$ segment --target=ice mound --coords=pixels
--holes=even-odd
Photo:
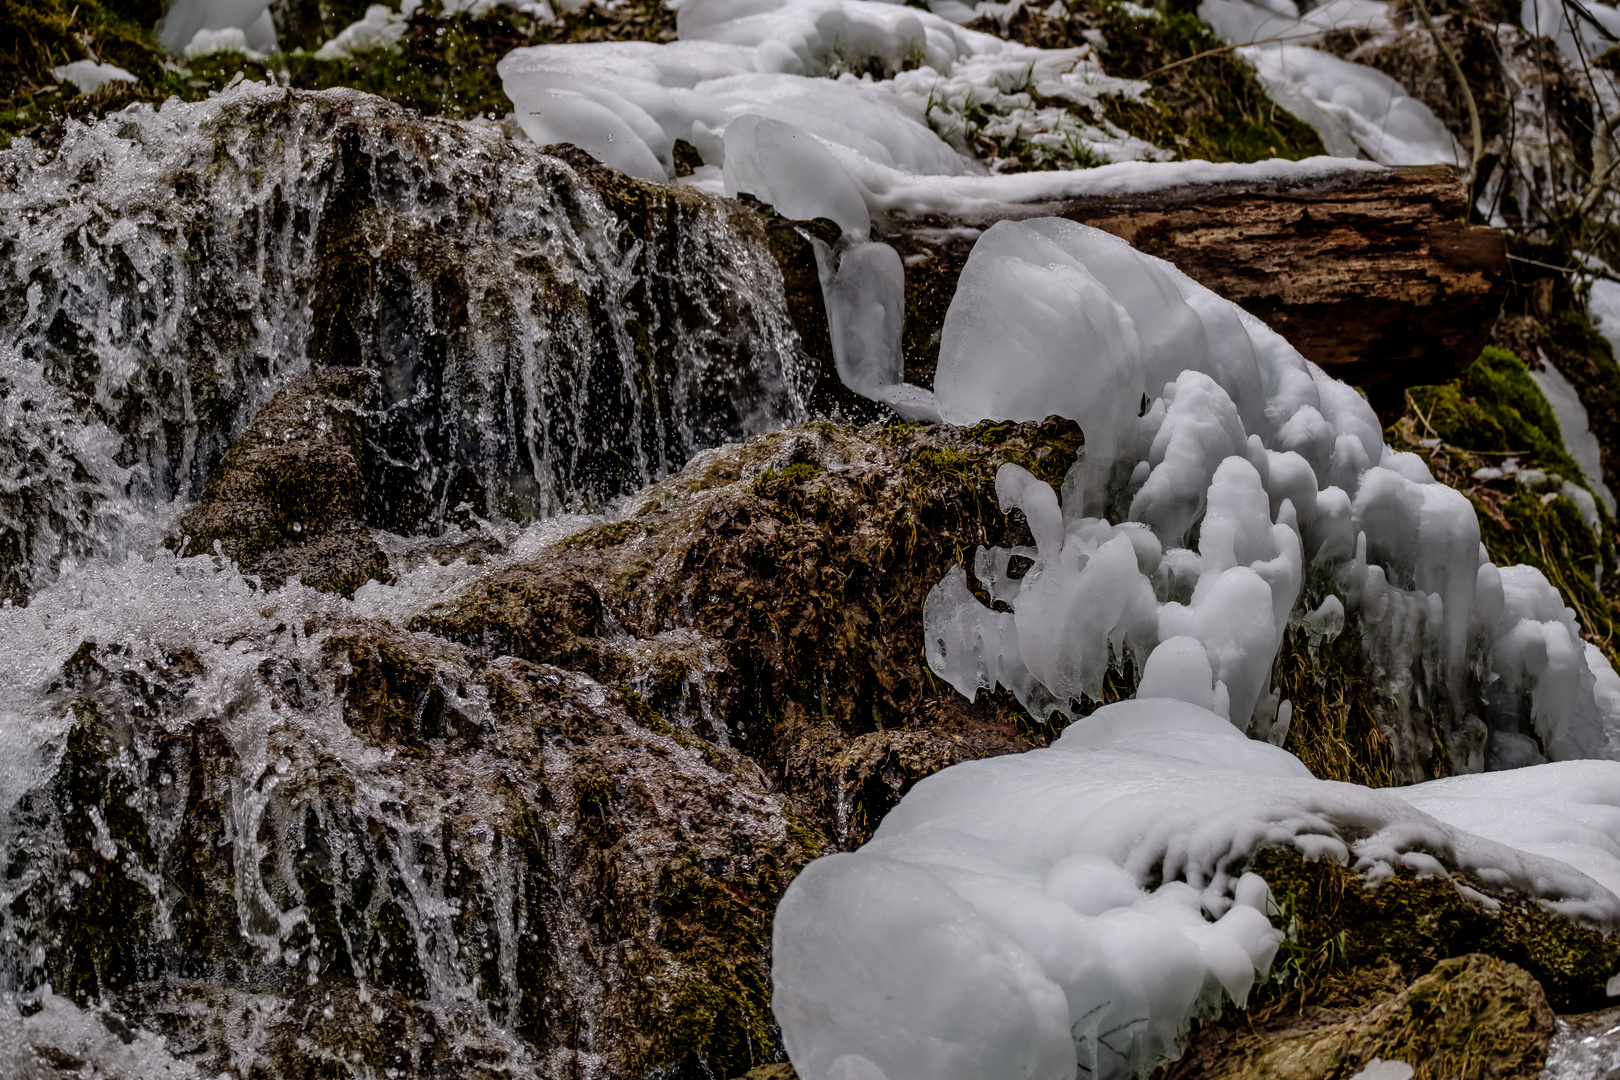
[[[1378,30],[1392,26],[1387,3],[1377,0],[1333,0],[1301,16],[1293,0],[1202,0],[1198,16],[1229,42],[1242,46],[1236,54],[1253,65],[1260,81],[1271,99],[1316,129],[1330,155],[1349,157],[1363,156],[1384,164],[1467,164],[1466,154],[1447,129],[1426,105],[1410,96],[1400,84],[1372,67],[1343,60],[1309,45],[1332,30]]]
[[[691,182],[762,198],[793,218],[829,217],[863,239],[868,228],[867,207],[884,175],[953,176],[985,171],[964,144],[969,116],[997,112],[1008,125],[1043,132],[1054,148],[1080,141],[1113,160],[1155,156],[1156,149],[1104,124],[1081,125],[1060,108],[1036,124],[1027,89],[1049,98],[1087,104],[1107,93],[1139,94],[1145,85],[1106,77],[1091,47],[1045,51],[962,28],[945,17],[912,7],[868,0],[750,1],[690,0],[679,8],[678,41],[666,44],[627,42],[535,46],[510,52],[498,69],[521,126],[538,143],[573,142],[607,163],[646,180],[674,177],[673,143],[681,139],[695,147],[705,164]],[[877,81],[847,73],[875,69],[892,77]]]
[[[779,908],[774,929],[774,1009],[796,1069],[805,1080],[1005,1078],[1066,1079],[1144,1074],[1172,1055],[1188,1020],[1230,999],[1241,1004],[1271,963],[1282,935],[1271,926],[1266,883],[1239,868],[1262,845],[1292,845],[1307,856],[1349,863],[1376,880],[1405,865],[1424,873],[1443,872],[1436,858],[1494,884],[1511,884],[1609,925],[1620,919],[1620,899],[1561,858],[1613,875],[1620,765],[1604,761],[1526,770],[1512,789],[1484,776],[1476,789],[1448,781],[1392,793],[1314,779],[1291,754],[1243,735],[1206,708],[1171,699],[1139,699],[1105,707],[1074,724],[1049,748],[957,765],[920,782],[888,816],[863,849],[817,860],[792,884]],[[1467,833],[1424,811],[1431,805],[1462,822],[1491,814],[1488,799],[1520,802],[1526,825],[1504,839],[1533,838],[1525,851]],[[1582,785],[1559,796],[1586,816],[1568,845],[1543,842],[1566,807],[1546,796],[1574,778]]]
[[[944,326],[935,389],[941,415],[953,424],[1066,416],[1082,425],[1087,448],[1057,493],[1014,464],[996,476],[1001,506],[1024,513],[1036,546],[978,551],[973,570],[997,608],[980,603],[957,567],[931,592],[925,606],[926,651],[931,668],[966,695],[1001,684],[1037,714],[1070,710],[1080,698],[1098,699],[1107,669],[1130,660],[1147,676],[1160,649],[1173,649],[1179,669],[1196,642],[1212,680],[1197,687],[1178,675],[1173,695],[1212,708],[1241,729],[1282,742],[1288,713],[1269,686],[1271,666],[1291,622],[1328,637],[1354,617],[1395,719],[1407,725],[1397,745],[1422,746],[1429,717],[1439,716],[1454,772],[1478,772],[1493,752],[1519,763],[1612,755],[1620,714],[1604,687],[1615,675],[1606,660],[1582,643],[1574,617],[1538,570],[1490,565],[1484,556],[1474,511],[1462,494],[1435,482],[1420,459],[1385,447],[1376,415],[1353,390],[1323,373],[1264,325],[1174,269],[1108,234],[1060,219],[996,224],[970,255]]]
[[[268,52],[275,48],[276,35],[269,11],[271,0],[177,0],[167,6],[167,12],[157,26],[160,43],[171,52],[195,55],[228,47]],[[239,45],[235,36],[219,37],[215,31],[242,31]],[[193,52],[189,47],[196,42],[199,52]]]

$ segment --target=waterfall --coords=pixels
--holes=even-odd
[[[378,374],[366,408],[369,523],[403,533],[434,531],[468,516],[522,520],[598,506],[675,470],[697,450],[803,419],[813,371],[786,311],[780,272],[765,245],[732,226],[726,203],[676,189],[596,189],[571,165],[492,124],[426,121],[375,98],[344,90],[308,95],[248,84],[199,104],[129,109],[93,126],[73,125],[50,152],[21,141],[0,156],[0,343],[9,379],[40,379],[45,408],[8,417],[14,455],[39,442],[96,460],[84,469],[30,470],[31,503],[0,489],[0,568],[16,601],[50,579],[63,556],[117,555],[130,548],[104,520],[194,497],[211,467],[277,386],[311,367],[360,365]],[[111,516],[103,503],[122,496],[132,505]]]

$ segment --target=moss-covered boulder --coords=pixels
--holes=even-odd
[[[921,608],[927,592],[953,563],[968,563],[977,544],[1004,544],[1024,535],[1021,515],[1010,521],[993,503],[993,472],[1003,460],[1019,461],[1056,483],[1074,458],[1079,430],[1064,420],[1040,425],[986,425],[966,430],[898,424],[856,432],[825,423],[797,427],[699,456],[684,472],[639,494],[614,520],[579,533],[546,558],[494,572],[457,597],[424,610],[411,627],[486,650],[574,668],[634,690],[654,713],[701,736],[734,745],[760,764],[791,800],[797,814],[835,844],[858,844],[912,782],[956,760],[1037,746],[1045,737],[1006,696],[986,697],[971,705],[930,673],[923,662]]]
[[[1337,1006],[1320,1006],[1309,1014],[1241,1034],[1218,1056],[1196,1050],[1168,1072],[1168,1076],[1268,1080],[1349,1080],[1375,1061],[1404,1063],[1422,1080],[1532,1080],[1540,1074],[1556,1021],[1538,982],[1520,967],[1477,953],[1442,961],[1403,989],[1361,1003],[1351,999]]]
[[[176,525],[176,546],[183,555],[217,551],[238,564],[244,573],[258,575],[269,589],[291,580],[348,596],[370,579],[392,580],[385,556],[363,521],[363,425],[359,413],[371,375],[355,368],[311,372],[279,391],[258,414],[210,475],[199,500]]]
[[[1385,432],[1390,445],[1424,456],[1435,477],[1464,493],[1474,506],[1486,550],[1497,565],[1529,564],[1542,572],[1576,613],[1584,632],[1611,652],[1617,615],[1612,594],[1604,585],[1615,565],[1613,524],[1584,474],[1566,448],[1556,416],[1519,355],[1489,346],[1461,378],[1449,384],[1409,389],[1405,414]],[[1605,475],[1619,446],[1603,405],[1608,389],[1592,395],[1583,385],[1608,386],[1615,363],[1604,341],[1588,341],[1571,322],[1565,333],[1585,346],[1553,353],[1581,379],[1591,425],[1598,438]],[[1517,341],[1540,368],[1554,363],[1545,347],[1552,336],[1541,323],[1520,317],[1498,332],[1498,337]]]

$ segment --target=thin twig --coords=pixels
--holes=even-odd
[[[1588,267],[1565,267],[1509,253],[1505,257],[1511,261],[1522,263],[1567,274],[1573,274],[1620,282],[1620,278],[1613,273],[1606,270]]]
[[[1231,43],[1215,48],[1203,51],[1162,66],[1137,77],[1142,80],[1147,80],[1176,68],[1204,58],[1234,51],[1239,48],[1282,42],[1315,39],[1321,37],[1321,31],[1314,31],[1292,34],[1281,34],[1248,42]]]
[[[1450,45],[1441,35],[1424,0],[1414,0],[1414,4],[1421,19],[1439,50],[1446,60],[1464,101],[1468,115],[1470,128],[1471,154],[1467,190],[1472,204],[1478,168],[1484,149],[1481,118],[1474,95],[1464,74],[1458,57]]]

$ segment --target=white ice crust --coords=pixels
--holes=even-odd
[[[675,176],[673,145],[679,139],[695,147],[705,164],[689,181],[734,194],[751,193],[796,218],[825,216],[864,238],[869,220],[857,207],[878,200],[872,185],[894,187],[890,172],[903,177],[951,177],[986,171],[964,142],[970,112],[992,114],[987,133],[1018,129],[1054,151],[1076,140],[1107,161],[1164,156],[1161,151],[1105,124],[1085,124],[1061,108],[1035,109],[1027,92],[1084,105],[1109,92],[1138,95],[1146,86],[1106,76],[1091,46],[1045,51],[963,28],[948,18],[917,8],[872,0],[689,0],[678,8],[679,41],[663,44],[628,42],[539,46],[516,50],[501,61],[499,71],[521,127],[539,143],[573,142],[607,163],[643,178],[664,180]],[[848,73],[871,67],[893,75],[877,81]]]
[[[1614,496],[1603,478],[1600,446],[1595,435],[1590,429],[1589,417],[1576,389],[1552,363],[1548,362],[1539,370],[1531,370],[1530,376],[1547,400],[1557,421],[1565,448],[1580,467],[1584,481],[1603,503],[1608,515],[1612,517],[1617,509]]]
[[[120,81],[138,81],[135,75],[117,66],[86,59],[72,62],[52,69],[53,78],[73,84],[81,93],[92,93],[111,82]]]
[[[1362,156],[1386,164],[1465,164],[1465,152],[1431,110],[1388,76],[1368,66],[1343,60],[1310,45],[1335,29],[1378,30],[1392,25],[1385,0],[1337,0],[1315,7],[1301,18],[1294,0],[1202,0],[1198,15],[1221,36],[1241,47],[1236,54],[1255,66],[1257,76],[1272,99],[1316,129],[1330,155],[1350,157]]]
[[[1170,1055],[1189,1018],[1247,998],[1256,977],[1268,970],[1282,935],[1272,925],[1266,883],[1238,869],[1261,844],[1293,846],[1306,856],[1350,865],[1377,881],[1405,866],[1427,876],[1455,866],[1493,886],[1515,886],[1607,926],[1620,917],[1620,903],[1604,882],[1620,882],[1620,762],[1569,763],[1383,791],[1315,779],[1290,753],[1240,734],[1222,717],[1180,700],[1139,698],[1100,709],[1074,724],[1048,749],[960,764],[921,781],[887,817],[866,847],[815,861],[789,888],[774,927],[774,1008],[797,1072],[807,1080],[966,1080],[1106,1078],[1145,1074]]]

